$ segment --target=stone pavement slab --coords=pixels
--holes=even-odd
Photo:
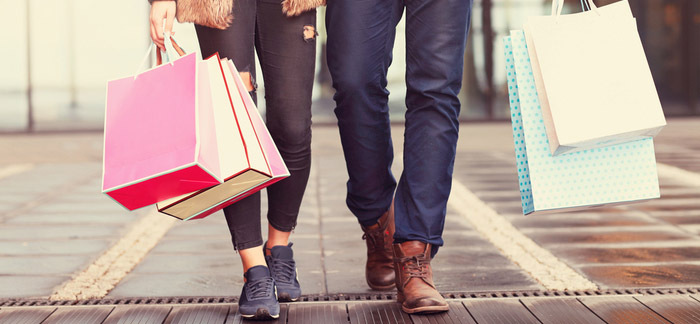
[[[63,282],[71,278],[70,274],[62,274],[40,275],[33,276],[29,275],[19,275],[5,274],[0,276],[0,298],[32,298],[41,297],[45,298],[49,296],[55,287],[59,285]],[[12,260],[3,260],[3,263],[11,261]]]
[[[0,250],[4,256],[31,256],[38,258],[45,256],[58,255],[79,255],[84,254],[94,256],[106,249],[112,241],[108,239],[95,239],[87,240],[42,240],[20,241],[0,241]]]
[[[89,265],[123,235],[129,224],[144,212],[129,213],[100,193],[101,164],[93,152],[100,147],[98,136],[80,134],[71,136],[62,135],[43,137],[28,136],[24,137],[12,136],[0,138],[0,147],[6,148],[7,155],[0,156],[0,170],[15,162],[30,163],[23,172],[0,177],[0,270],[0,298],[15,297],[49,297],[58,286]],[[63,161],[57,161],[57,156],[44,156],[39,153],[43,147],[48,155],[53,152],[49,144],[57,145],[57,137],[67,141],[72,138],[85,143],[80,148],[89,147],[88,152],[73,152],[73,156],[65,156]],[[8,145],[12,140],[27,147]]]

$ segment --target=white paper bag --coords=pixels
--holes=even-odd
[[[542,105],[543,116],[552,154],[556,155],[617,144],[655,136],[666,123],[662,108],[629,4],[624,0],[602,7],[596,7],[592,0],[587,0],[593,10],[569,15],[561,15],[562,0],[554,0],[551,16],[530,17],[524,27],[539,99]]]
[[[635,141],[558,156],[552,156],[549,152],[541,106],[533,86],[534,80],[523,31],[511,31],[511,37],[504,37],[504,46],[513,135],[523,214],[540,214],[579,210],[597,207],[640,202],[660,197],[653,139],[647,138]]]

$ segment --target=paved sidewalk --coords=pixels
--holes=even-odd
[[[700,288],[700,180],[700,118],[672,119],[656,141],[658,159],[663,165],[677,167],[660,170],[663,198],[647,203],[573,213],[526,217],[521,214],[517,178],[509,123],[462,124],[454,181],[484,202],[490,212],[512,224],[514,233],[532,241],[566,267],[598,288]],[[48,298],[64,283],[89,266],[132,229],[136,222],[152,210],[147,209],[129,213],[99,193],[101,168],[101,133],[78,133],[74,134],[8,135],[0,138],[0,298]],[[302,285],[306,295],[372,294],[365,284],[363,275],[364,245],[360,228],[344,204],[346,173],[336,127],[314,127],[312,172],[297,228],[292,237]],[[219,212],[203,220],[177,223],[109,293],[105,298],[176,296],[238,296],[242,283],[240,261],[232,248],[223,216]],[[436,285],[445,293],[524,291],[547,290],[549,275],[533,272],[529,264],[515,262],[513,256],[494,245],[495,239],[474,228],[472,220],[482,216],[467,213],[452,202],[448,209],[443,247],[434,262]],[[394,137],[397,154],[395,169],[397,177],[401,168],[401,127],[394,126]],[[465,198],[453,194],[453,201]]]

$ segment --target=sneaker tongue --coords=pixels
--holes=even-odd
[[[255,281],[266,278],[271,276],[268,267],[261,265],[260,265],[249,268],[245,275],[248,281]]]
[[[276,246],[272,247],[271,252],[272,257],[278,259],[293,259],[293,252],[291,248],[291,244],[288,246]]]

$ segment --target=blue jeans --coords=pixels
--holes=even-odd
[[[327,5],[326,20],[328,36],[327,59],[335,90],[336,114],[349,175],[347,186],[347,205],[362,225],[373,225],[388,208],[395,197],[395,243],[415,240],[433,244],[433,255],[443,243],[442,234],[451,182],[459,128],[458,119],[460,104],[457,96],[461,88],[464,54],[470,16],[472,0],[330,0]],[[387,71],[391,63],[396,25],[406,9],[406,82],[407,88],[404,145],[404,170],[397,184],[391,170],[393,152],[388,111]]]

